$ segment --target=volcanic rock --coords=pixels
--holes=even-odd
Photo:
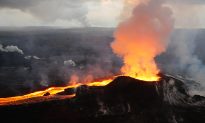
[[[48,92],[43,95],[44,96],[49,96],[51,94]]]
[[[112,82],[106,86],[102,87],[95,87],[81,86],[76,89],[76,97],[69,99],[46,101],[35,103],[29,103],[18,105],[2,106],[0,109],[2,120],[5,119],[9,122],[15,121],[22,122],[43,122],[56,123],[54,122],[63,123],[86,123],[84,122],[93,123],[191,123],[196,122],[196,123],[205,121],[205,109],[204,105],[205,99],[204,97],[195,96],[193,97],[188,94],[187,88],[183,81],[174,77],[167,75],[162,75],[160,82],[147,82],[139,80],[124,76],[118,77]],[[5,118],[9,116],[13,118]],[[63,94],[61,92],[61,97]]]
[[[60,95],[68,95],[75,94],[76,90],[75,88],[68,88],[70,89],[66,89],[62,92],[56,94]]]

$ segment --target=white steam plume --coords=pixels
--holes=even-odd
[[[15,52],[19,53],[23,55],[23,53],[24,55],[23,50],[20,49],[16,46],[10,45],[12,46],[6,46],[5,49],[1,43],[0,45],[0,51],[5,52]]]
[[[197,34],[197,31],[181,31],[183,32],[178,32],[178,33],[175,38],[171,45],[176,49],[173,51],[175,55],[178,60],[179,64],[175,66],[178,66],[178,69],[185,71],[188,76],[199,82],[203,85],[205,85],[205,66],[199,57],[195,54],[195,50],[196,46],[195,38]]]

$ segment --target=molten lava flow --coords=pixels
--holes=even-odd
[[[47,93],[49,93],[51,96],[64,91],[66,89],[72,88],[76,88],[82,85],[93,86],[105,86],[111,82],[115,77],[116,76],[112,77],[111,77],[107,79],[91,82],[86,84],[82,84],[80,83],[68,86],[62,87],[51,87],[45,90],[41,91],[39,91],[28,94],[22,96],[18,96],[5,98],[0,98],[0,105],[4,105],[15,104],[15,102],[21,101],[24,100],[38,97],[42,97],[43,96]],[[67,96],[67,98],[71,98],[75,96],[75,94],[74,94]]]
[[[111,45],[114,53],[123,58],[124,64],[120,71],[125,75],[138,79],[148,81],[155,81],[159,80],[158,74],[160,70],[158,68],[155,62],[154,58],[166,50],[167,39],[173,27],[173,23],[170,9],[164,6],[163,5],[161,0],[149,0],[146,2],[142,2],[137,5],[134,9],[131,16],[126,20],[119,24],[117,29],[114,34],[115,40]]]

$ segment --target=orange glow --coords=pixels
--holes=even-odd
[[[124,1],[132,5],[136,1],[140,2],[135,7],[131,16],[119,24],[114,34],[115,40],[111,45],[113,52],[123,59],[124,64],[121,70],[122,74],[128,76],[138,79],[146,81],[158,81],[160,77],[157,75],[160,71],[157,66],[154,60],[156,56],[160,54],[166,50],[167,42],[167,38],[171,31],[173,26],[170,10],[162,5],[161,1],[148,0],[126,0]]]
[[[121,57],[123,58],[124,64],[122,68],[121,69],[121,73],[122,71],[123,75],[129,76],[134,78],[146,81],[158,81],[159,79],[159,75],[158,77],[159,70],[154,60],[155,57],[165,49],[162,43],[160,45],[160,41],[154,36],[156,35],[151,35],[151,29],[149,32],[150,34],[147,33],[146,35],[143,34],[141,35],[137,33],[136,32],[137,29],[132,28],[132,27],[135,22],[131,22],[129,23],[125,23],[129,25],[121,25],[115,33],[115,40],[112,45],[113,51]],[[147,21],[143,22],[139,22],[143,25]]]
[[[146,82],[153,81],[158,81],[159,79],[159,78],[158,74],[160,70],[158,69],[154,59],[157,54],[156,49],[154,48],[162,49],[159,44],[155,44],[153,40],[144,38],[144,40],[142,41],[138,41],[138,44],[137,44],[128,38],[125,40],[132,43],[125,45],[127,46],[123,47],[128,49],[127,54],[125,54],[123,58],[124,62],[124,66],[121,68],[121,72],[125,75],[128,76],[141,80],[148,81]],[[113,44],[113,48],[119,48],[118,46],[115,46],[115,44]],[[118,52],[121,53],[121,51]],[[121,38],[120,35],[119,37]],[[117,50],[119,49],[115,49]]]
[[[98,81],[86,84],[86,85],[91,86],[105,86],[109,84],[111,81],[112,83],[113,77],[112,79],[108,79],[100,81]]]
[[[0,105],[4,105],[15,104],[15,102],[22,101],[28,99],[39,97],[42,97],[44,94],[49,93],[51,96],[64,91],[66,89],[72,88],[76,88],[82,85],[93,86],[105,86],[111,82],[115,77],[110,77],[110,78],[98,81],[95,81],[90,83],[84,84],[78,83],[76,84],[63,87],[51,87],[47,89],[42,91],[38,91],[28,94],[21,96],[10,97],[4,98],[0,98]],[[73,95],[67,96],[67,98],[71,98],[75,96],[75,94],[71,94]]]

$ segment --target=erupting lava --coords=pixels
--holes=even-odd
[[[122,74],[128,76],[138,79],[148,81],[156,81],[160,79],[158,75],[159,71],[155,62],[154,58],[158,55],[165,51],[167,42],[167,38],[171,31],[173,26],[173,23],[170,9],[164,6],[163,5],[161,0],[150,0],[148,1],[139,3],[134,9],[131,16],[126,20],[120,23],[115,33],[115,40],[111,46],[114,53],[123,58],[124,65],[121,69]]]
[[[159,75],[158,77],[159,70],[155,62],[154,58],[161,53],[166,50],[167,38],[172,30],[173,24],[172,14],[169,8],[162,5],[162,0],[142,0],[141,4],[138,0],[127,0],[129,3],[133,1],[138,1],[139,3],[134,9],[131,16],[126,20],[120,23],[114,35],[115,41],[111,45],[114,53],[123,58],[124,66],[120,69],[123,75],[132,77],[141,80],[153,82],[159,80]],[[0,98],[0,105],[4,105],[19,101],[42,96],[48,93],[52,95],[62,92],[66,89],[71,88],[75,88],[84,84],[79,83],[74,85],[63,87],[52,87],[47,89],[43,91],[39,91],[21,96],[12,97],[4,98]],[[88,86],[104,86],[110,83],[115,77],[115,76],[108,79],[96,82],[92,82],[85,84]],[[69,98],[76,95],[68,95]]]

